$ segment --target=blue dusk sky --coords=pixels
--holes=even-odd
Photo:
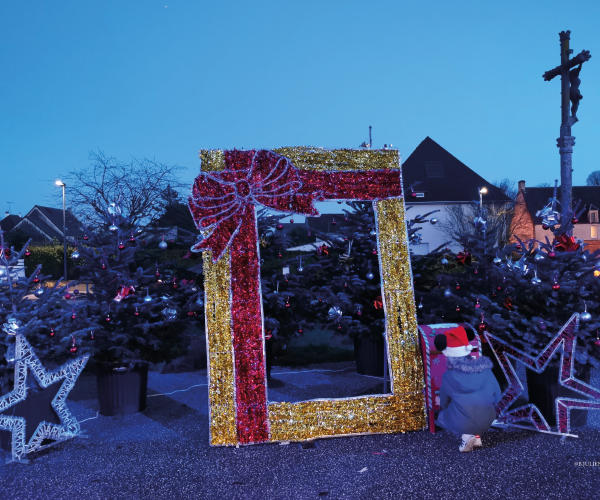
[[[25,214],[35,204],[52,204],[53,182],[62,172],[88,165],[88,151],[98,150],[122,160],[145,157],[187,168],[182,177],[191,183],[199,170],[199,148],[269,148],[288,145],[353,148],[368,139],[368,126],[372,125],[374,147],[392,143],[405,159],[427,135],[489,181],[525,179],[530,186],[560,178],[557,143],[560,121],[560,81],[544,82],[542,74],[560,64],[559,31],[570,29],[574,55],[587,48],[593,57],[582,69],[580,120],[574,127],[573,185],[583,185],[589,173],[600,168],[597,147],[600,141],[600,1],[506,0],[502,2],[429,0],[207,1],[104,0],[0,1],[0,6],[0,210]]]

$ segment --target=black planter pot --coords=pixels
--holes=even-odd
[[[384,371],[384,338],[376,340],[369,338],[354,338],[354,348],[357,373],[361,375],[368,375],[372,376],[383,377]]]
[[[529,402],[536,405],[550,426],[557,425],[555,401],[556,397],[567,397],[577,399],[586,399],[584,396],[567,388],[560,385],[558,381],[559,375],[559,367],[547,367],[543,372],[539,374],[529,369],[526,370],[528,390],[529,394]],[[570,410],[570,417],[571,427],[578,427],[586,425],[587,421],[587,410]],[[584,366],[580,373],[576,373],[575,378],[590,384],[591,365]]]
[[[51,403],[62,385],[63,381],[61,380],[44,389],[39,389],[37,393],[28,388],[26,399],[2,412],[2,415],[24,417],[26,421],[25,442],[28,443],[37,428],[38,424],[43,421],[56,424],[60,424],[60,419],[52,407]],[[6,451],[11,451],[12,447],[12,434],[10,431],[0,430],[0,448]]]
[[[112,364],[97,365],[97,385],[100,408],[100,414],[105,416],[130,415],[143,411],[146,407],[148,372],[148,365],[139,363],[131,367],[122,368]]]

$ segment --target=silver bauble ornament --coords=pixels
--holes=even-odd
[[[108,229],[110,230],[108,231],[114,232],[118,230],[118,226],[117,226],[113,224],[111,224]]]
[[[162,241],[158,245],[161,250],[165,250],[167,247],[168,246],[166,242]]]
[[[43,288],[39,287],[41,288],[37,288],[34,292],[35,295],[39,297],[39,296],[43,295],[44,291]]]
[[[375,237],[377,234],[378,233],[374,230],[372,230],[371,232],[370,230],[370,235],[371,237]]]
[[[545,258],[545,256],[543,254],[539,253],[537,253],[534,258],[534,260],[538,262],[544,260]]]
[[[75,260],[79,259],[80,255],[79,252],[75,251],[74,251],[71,256],[73,260]]]
[[[370,280],[374,278],[374,274],[371,272],[370,272],[366,274],[366,278]]]
[[[198,297],[197,301],[196,299],[196,304],[201,307],[204,305],[204,301],[203,301],[202,297]]]
[[[166,320],[167,320],[171,321],[177,319],[178,313],[178,312],[177,308],[173,307],[168,307],[166,308],[165,308],[161,311]]]
[[[433,225],[437,224],[438,223],[438,219],[436,218],[431,218],[429,222]]]
[[[299,269],[297,269],[299,273],[301,273],[305,270],[304,269],[301,265],[300,267],[297,268]]]
[[[153,300],[151,296],[148,295],[144,297],[144,302],[149,302]]]
[[[448,260],[444,257],[445,258],[442,258],[440,262],[441,262],[442,265],[446,265],[448,264]]]
[[[503,260],[498,257],[495,257],[497,258],[494,258],[493,263],[498,265],[498,263],[499,265],[502,261]]]
[[[444,292],[445,297],[449,298],[450,297],[452,296],[452,292],[451,292],[450,288],[447,288]]]
[[[585,311],[584,312],[580,314],[580,320],[583,322],[587,322],[591,320],[592,318],[591,314],[589,312]]]
[[[539,285],[541,283],[541,279],[540,279],[536,276],[530,280],[533,285]]]
[[[117,214],[121,214],[122,211],[120,206],[113,202],[108,205],[108,212],[113,215]]]
[[[330,319],[338,317],[341,317],[343,313],[342,312],[340,308],[336,306],[333,306],[329,309],[328,314],[328,315]]]

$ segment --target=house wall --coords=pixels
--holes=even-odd
[[[511,222],[511,235],[510,242],[513,243],[517,241],[516,236],[522,241],[528,241],[534,238],[539,239],[537,232],[538,228],[543,231],[542,226],[534,226],[534,222],[530,214],[525,201],[524,193],[520,190],[516,199],[513,218]]]
[[[436,210],[440,211],[428,217],[428,219],[435,218],[439,221],[435,226],[429,223],[423,224],[418,232],[422,235],[422,245],[410,245],[411,251],[417,255],[422,255],[426,254],[449,241],[448,247],[455,252],[461,251],[462,247],[454,241],[440,229],[440,224],[448,220],[448,215],[445,209],[450,204],[434,203],[430,204],[424,203],[411,203],[407,200],[406,205],[407,209],[406,214],[406,219],[409,220],[420,214],[421,215]],[[451,204],[454,205],[461,205],[466,213],[472,205],[472,203],[465,203],[463,204]],[[412,205],[412,209],[408,210]]]
[[[593,252],[598,249],[600,249],[600,224],[579,223],[574,225],[573,236],[576,240],[585,242],[587,251]],[[541,225],[535,225],[535,238],[539,241],[546,242],[546,236],[551,243],[554,239],[553,234],[550,230],[544,230]],[[597,238],[591,238],[591,229],[593,225],[596,229]]]

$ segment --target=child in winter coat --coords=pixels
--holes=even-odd
[[[447,370],[443,375],[440,393],[440,405],[442,409],[438,416],[437,424],[458,436],[462,435],[462,443],[458,450],[462,452],[472,451],[474,447],[481,447],[481,434],[488,430],[496,416],[494,406],[500,401],[501,391],[498,383],[491,370],[493,364],[488,357],[472,358],[470,354],[473,347],[468,342],[474,338],[472,332],[469,340],[467,333],[463,327],[459,326],[441,335],[437,335],[434,341],[436,348],[446,356]]]

